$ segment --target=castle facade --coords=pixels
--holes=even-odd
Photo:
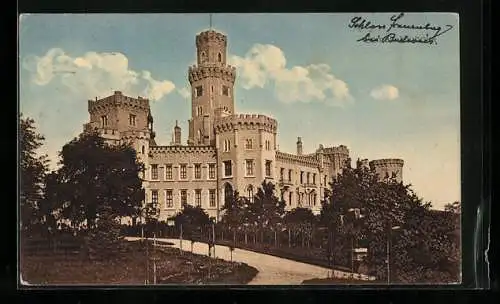
[[[84,131],[96,130],[110,143],[130,142],[136,150],[139,160],[145,164],[143,178],[146,191],[146,201],[156,204],[160,210],[159,220],[166,220],[179,212],[184,203],[201,206],[212,218],[220,219],[225,197],[235,190],[242,196],[252,199],[258,188],[264,180],[275,184],[278,197],[285,201],[287,210],[299,207],[310,208],[315,214],[319,213],[328,184],[342,169],[349,158],[349,149],[345,146],[320,147],[311,154],[303,154],[301,136],[297,140],[295,153],[280,152],[277,147],[278,122],[270,117],[258,114],[242,114],[236,112],[234,100],[234,85],[236,77],[236,69],[226,63],[227,53],[227,36],[209,29],[196,35],[197,64],[188,68],[188,78],[191,85],[191,117],[188,122],[189,127],[187,141],[183,144],[181,128],[176,123],[173,129],[173,141],[168,145],[158,145],[155,140],[153,121],[148,99],[128,97],[117,90],[109,97],[87,101],[91,121],[84,125]],[[397,159],[383,159],[371,161],[363,160],[363,164],[372,167],[381,176],[394,175],[402,181],[403,160]]]

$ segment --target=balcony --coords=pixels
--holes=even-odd
[[[280,178],[278,183],[280,187],[291,186],[293,185],[293,182],[291,180],[287,179]]]
[[[301,185],[305,188],[317,188],[318,186],[317,184],[309,183],[305,183]]]

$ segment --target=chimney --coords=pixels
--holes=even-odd
[[[181,129],[178,125],[178,121],[176,119],[176,124],[174,128],[174,145],[181,145]]]
[[[298,137],[296,145],[297,145],[297,155],[302,155],[303,152],[302,145],[301,137]]]

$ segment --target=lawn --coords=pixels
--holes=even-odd
[[[154,248],[150,245],[147,256],[145,245],[139,241],[124,244],[126,248],[116,259],[101,261],[90,260],[77,252],[65,254],[25,254],[21,256],[21,272],[23,280],[33,284],[54,284],[59,285],[82,284],[90,285],[101,284],[142,285],[148,276],[147,269],[147,257],[149,254],[149,281],[153,283],[153,260],[156,259],[156,270],[157,284],[246,284],[254,278],[258,271],[254,268],[242,263],[233,263],[217,259],[212,259],[206,256],[182,252],[174,248]]]
[[[354,278],[326,278],[318,279],[320,278],[316,278],[314,279],[306,280],[301,283],[304,285],[367,285],[380,284],[384,284],[384,282],[380,281],[371,281],[361,280]]]

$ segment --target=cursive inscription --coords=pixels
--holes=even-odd
[[[428,22],[424,24],[414,24],[404,22],[405,13],[400,13],[391,16],[387,23],[376,23],[365,18],[357,16],[352,18],[348,24],[348,28],[360,31],[364,33],[361,37],[356,40],[357,42],[370,43],[397,43],[420,44],[434,45],[437,44],[437,38],[453,29],[453,25],[446,25],[442,26],[433,24]]]

